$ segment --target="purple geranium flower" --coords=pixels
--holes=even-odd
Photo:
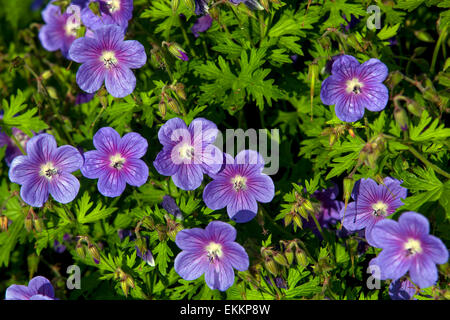
[[[13,159],[17,156],[22,155],[21,151],[14,141],[4,132],[0,132],[0,148],[6,145],[5,156],[5,160],[8,166],[10,166]],[[23,149],[26,149],[26,144],[30,138],[24,133],[20,130],[16,128],[12,128],[12,133],[13,135],[21,145]]]
[[[167,195],[166,195],[163,197],[162,206],[167,212],[171,214],[177,219],[183,219],[182,213],[180,209],[173,198]]]
[[[176,186],[184,190],[193,190],[199,187],[203,179],[203,173],[215,173],[219,171],[221,167],[223,159],[223,153],[216,147],[213,144],[218,133],[217,126],[212,122],[203,118],[194,119],[188,128],[182,119],[178,118],[174,118],[167,121],[160,129],[158,133],[158,138],[163,147],[153,163],[156,170],[161,174],[167,176],[172,176],[173,181]]]
[[[143,185],[147,181],[149,173],[148,166],[140,158],[144,156],[147,150],[148,145],[147,140],[137,133],[132,132],[125,135],[121,138],[119,134],[113,128],[105,127],[97,131],[93,138],[93,143],[96,150],[89,151],[84,153],[85,161],[81,171],[84,176],[90,179],[98,179],[98,189],[101,194],[108,197],[116,197],[122,194],[127,184],[138,187]]]
[[[70,56],[75,62],[82,63],[77,73],[76,78],[78,84],[81,89],[89,93],[94,93],[101,87],[104,81],[107,90],[112,96],[120,98],[128,95],[133,92],[136,84],[136,79],[131,69],[140,68],[145,64],[147,58],[144,47],[138,41],[132,40],[124,41],[124,35],[123,30],[119,27],[114,25],[110,25],[94,30],[94,38],[84,37],[80,38],[74,41],[69,52]]]
[[[395,281],[400,278],[408,272],[411,280],[422,289],[433,285],[437,282],[438,274],[436,264],[445,264],[448,259],[448,251],[443,242],[438,238],[429,234],[429,222],[424,216],[415,212],[405,212],[400,217],[398,222],[390,219],[385,219],[377,223],[372,230],[372,240],[370,244],[375,247],[383,249],[379,255],[369,263],[373,266],[379,266],[381,280],[391,279]]]
[[[38,275],[29,281],[28,286],[22,285],[18,285],[14,284],[7,288],[5,296],[5,300],[55,300],[54,289],[50,281],[44,277]]]
[[[411,299],[418,300],[415,298],[413,298],[416,292],[416,288],[409,280],[405,278],[406,279],[399,279],[395,281],[391,282],[390,286],[389,287],[389,295],[392,300],[413,300]]]
[[[249,268],[249,258],[244,248],[239,244],[235,242],[236,234],[236,229],[229,224],[219,221],[211,221],[205,229],[196,228],[180,230],[176,237],[176,243],[182,251],[177,256],[174,264],[176,272],[185,280],[195,280],[205,273],[205,281],[209,288],[224,291],[233,285],[235,276],[233,268],[243,272]]]
[[[133,8],[133,0],[90,0],[90,3],[97,2],[99,6],[100,12],[100,16],[97,15],[87,6],[82,10],[81,15],[83,23],[89,28],[93,30],[97,29],[103,26],[113,24],[120,26],[122,29],[126,29],[128,26],[128,21],[132,18]]]
[[[382,82],[386,79],[388,72],[387,66],[377,59],[371,59],[360,65],[354,56],[342,55],[332,64],[332,74],[323,81],[320,94],[322,102],[327,105],[335,105],[335,112],[337,117],[341,120],[347,122],[355,122],[363,117],[365,108],[371,111],[381,111],[386,107],[389,96],[388,90]]]
[[[322,227],[328,227],[335,224],[340,220],[339,212],[344,206],[344,202],[336,199],[339,193],[339,188],[335,183],[334,186],[327,189],[318,190],[314,192],[313,197],[320,201],[320,208],[318,214],[316,215],[319,223]]]
[[[199,32],[204,32],[208,30],[211,27],[213,19],[209,15],[205,15],[197,19],[191,30],[195,37],[199,37]]]
[[[208,6],[209,0],[195,0],[195,13],[196,15],[200,15],[203,14],[208,13],[209,8]]]
[[[39,38],[44,48],[49,51],[61,50],[62,54],[67,58],[70,58],[68,54],[71,45],[77,37],[77,30],[81,27],[80,12],[80,7],[76,5],[72,4],[66,9],[66,12],[62,13],[60,7],[49,3],[46,8],[42,12],[42,17],[46,24],[39,30]]]
[[[34,136],[29,140],[26,147],[28,154],[15,157],[11,164],[9,172],[9,177],[12,182],[22,185],[20,192],[22,199],[31,206],[36,207],[42,207],[47,200],[50,193],[56,201],[64,204],[72,201],[76,196],[79,190],[80,184],[78,180],[71,173],[81,168],[83,164],[83,158],[77,149],[68,145],[58,147],[53,136],[45,133]]]
[[[77,105],[87,103],[91,101],[94,98],[95,94],[93,93],[87,93],[81,92],[76,96],[75,105]]]
[[[340,211],[340,217],[345,228],[350,231],[360,230],[365,228],[365,237],[370,244],[372,237],[371,232],[374,226],[377,222],[394,213],[397,209],[403,205],[402,199],[406,198],[407,193],[407,189],[400,186],[401,181],[388,177],[383,180],[383,184],[379,185],[372,179],[362,179],[357,182],[352,192],[352,197],[355,201],[348,204],[347,208],[342,207]]]
[[[146,237],[144,237],[145,245],[144,250],[145,250],[143,254],[137,245],[136,244],[135,248],[137,255],[138,256],[143,260],[150,266],[154,267],[155,265],[155,261],[153,257],[152,253],[150,249],[148,249],[148,238]]]
[[[203,194],[203,199],[205,203],[210,209],[217,210],[226,207],[229,217],[233,220],[239,223],[244,223],[249,221],[256,216],[258,209],[258,202],[266,203],[271,201],[274,196],[274,184],[271,178],[267,175],[262,173],[264,166],[264,160],[260,154],[253,150],[243,150],[233,159],[229,154],[225,154],[226,160],[225,168],[216,174],[209,174],[214,180],[205,187]]]

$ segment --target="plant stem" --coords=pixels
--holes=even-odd
[[[417,150],[412,147],[413,146],[408,145],[407,147],[412,154],[426,165],[430,167],[436,172],[445,177],[448,179],[450,179],[450,174],[433,164],[419,153]]]
[[[447,27],[445,27],[442,31],[439,37],[437,42],[433,53],[431,67],[430,66],[430,71],[434,72],[437,58],[442,41],[446,38],[447,34]]]

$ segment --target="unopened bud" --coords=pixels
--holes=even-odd
[[[86,257],[85,247],[81,243],[77,243],[76,248],[75,247],[77,255],[82,259],[85,259]]]
[[[397,124],[401,129],[401,130],[405,131],[408,130],[408,118],[406,112],[403,108],[397,106],[397,107],[394,108],[394,117]]]
[[[276,276],[277,276],[278,272],[278,270],[277,266],[275,262],[272,258],[268,257],[265,260],[264,264],[266,269],[271,273]]]
[[[303,201],[303,206],[305,209],[306,210],[312,212],[314,211],[314,209],[311,202],[309,201],[311,200],[305,199],[304,203]]]
[[[195,11],[195,4],[194,0],[184,0],[185,5],[192,11]]]
[[[291,213],[288,213],[284,218],[284,224],[286,227],[291,224],[292,220],[293,217]]]
[[[36,216],[36,217],[33,218],[33,223],[36,231],[40,233],[41,232],[42,232],[44,228],[44,224],[42,219],[41,218]]]
[[[47,80],[52,76],[52,72],[49,70],[44,71],[41,75],[41,77],[43,80]]]
[[[348,131],[351,137],[354,138],[355,138],[355,134],[353,128],[349,128]]]
[[[180,114],[179,106],[178,102],[174,99],[170,97],[168,99],[168,105],[171,109],[173,111],[177,114]]]
[[[181,83],[177,83],[175,86],[175,91],[178,96],[183,100],[186,100],[186,96],[184,88],[186,87]]]
[[[288,265],[291,265],[293,263],[294,257],[294,253],[293,251],[289,246],[285,251],[284,253],[287,261]]]
[[[57,92],[55,88],[50,86],[46,87],[46,88],[50,98],[57,100],[58,98]]]
[[[145,216],[142,221],[142,224],[148,229],[152,231],[155,230],[155,224],[153,218],[150,216]]]
[[[294,214],[293,217],[294,224],[298,226],[300,228],[302,228],[302,221],[299,215],[298,214]]]
[[[162,117],[164,118],[166,114],[166,103],[164,99],[165,98],[161,99],[161,100],[158,105],[158,108],[160,112]]]
[[[88,246],[88,250],[95,263],[98,264],[100,261],[100,255],[98,250],[96,246],[92,244],[89,244]]]
[[[269,0],[260,0],[260,3],[268,13],[269,10]]]
[[[8,218],[5,216],[0,216],[0,229],[2,232],[6,232],[8,228]]]
[[[31,214],[30,211],[25,219],[24,223],[25,225],[25,229],[29,232],[31,232],[33,228],[33,219]]]
[[[348,202],[351,196],[351,195],[355,182],[353,178],[352,178],[347,177],[343,179],[343,193],[345,206],[345,210],[347,208]],[[344,212],[345,214],[345,211]]]
[[[173,12],[176,12],[179,6],[179,0],[172,0],[171,3],[172,8]]]
[[[299,214],[305,219],[308,220],[308,213],[305,209],[303,205],[301,205],[298,209]]]
[[[409,112],[418,117],[421,117],[423,111],[423,107],[421,107],[413,100],[408,101],[408,102],[406,106]]]
[[[274,260],[279,264],[285,266],[289,266],[288,262],[284,256],[284,255],[279,252],[274,252],[273,257]]]
[[[180,60],[184,61],[188,61],[189,59],[185,51],[179,44],[175,43],[170,43],[164,42],[165,43],[170,53],[175,57]]]
[[[121,282],[120,280],[120,284],[123,291],[126,297],[128,296],[128,291],[129,287],[127,282],[126,280],[122,280]]]
[[[296,249],[295,256],[297,263],[301,266],[306,267],[308,264],[308,260],[306,255],[304,251],[301,249],[297,247]]]

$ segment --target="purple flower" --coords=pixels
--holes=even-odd
[[[389,287],[389,295],[392,300],[412,300],[416,292],[416,288],[409,280],[405,278],[406,279],[399,279],[395,281],[391,282],[390,286]],[[414,300],[418,300],[415,297]]]
[[[10,166],[13,159],[17,156],[22,155],[21,151],[14,141],[4,132],[0,132],[0,148],[6,145],[5,156],[5,160],[8,166]],[[30,138],[24,133],[20,130],[16,128],[12,128],[12,134],[17,140],[19,142],[23,149],[26,149],[26,144]]]
[[[274,198],[274,184],[271,178],[267,175],[262,173],[264,166],[264,160],[260,154],[253,150],[243,150],[233,159],[230,155],[226,154],[226,163],[224,169],[216,174],[209,174],[214,180],[205,187],[203,194],[203,199],[205,203],[210,209],[217,210],[227,207],[227,213],[231,219],[239,223],[244,223],[249,221],[255,217],[258,210],[258,206],[257,202],[268,203]]]
[[[318,214],[316,215],[319,223],[322,227],[328,227],[335,224],[340,218],[339,211],[345,206],[343,201],[336,200],[339,190],[338,186],[335,183],[334,186],[330,188],[326,189],[318,190],[314,192],[313,197],[320,201],[320,208]]]
[[[373,240],[370,244],[375,247],[383,249],[377,257],[369,263],[373,266],[378,266],[381,280],[389,279],[396,280],[400,278],[409,271],[410,280],[421,288],[425,288],[433,285],[437,282],[438,274],[436,264],[445,264],[448,259],[448,251],[443,242],[438,238],[429,234],[429,222],[424,216],[415,212],[405,212],[400,217],[398,222],[390,219],[385,219],[377,223],[374,227],[372,233]]]
[[[171,214],[177,219],[181,219],[183,218],[181,210],[180,210],[175,201],[173,198],[167,195],[166,195],[163,197],[162,206],[167,212]]]
[[[70,56],[75,62],[82,63],[77,73],[76,78],[78,84],[81,89],[89,93],[94,93],[101,87],[104,81],[107,90],[112,96],[120,98],[128,95],[133,92],[136,84],[136,79],[131,69],[140,68],[145,64],[147,58],[144,47],[137,41],[133,40],[124,41],[124,35],[123,30],[114,24],[94,30],[94,38],[84,37],[80,38],[74,41],[69,51]]]
[[[91,101],[94,98],[95,94],[93,93],[82,93],[84,92],[80,93],[76,96],[75,105],[77,105],[87,103]]]
[[[118,231],[117,232],[120,239],[122,242],[126,237],[130,237],[129,238],[132,242],[133,240],[134,242],[135,238],[132,231],[127,229],[118,229]]]
[[[66,246],[58,241],[59,240],[54,240],[54,245],[53,243],[54,249],[54,251],[60,254],[64,252],[65,252],[66,248]]]
[[[140,158],[144,156],[147,150],[148,145],[147,140],[137,133],[132,132],[125,135],[121,138],[119,134],[113,129],[109,127],[104,127],[97,131],[93,138],[93,143],[96,150],[89,151],[84,153],[85,161],[81,171],[84,176],[90,179],[98,179],[98,189],[101,194],[108,197],[116,197],[122,194],[127,184],[138,187],[143,185],[147,180],[149,173],[148,166]]]
[[[174,118],[167,121],[160,129],[158,133],[158,138],[163,147],[162,151],[159,152],[153,164],[156,170],[161,174],[167,176],[172,176],[173,181],[176,186],[184,190],[193,190],[199,187],[203,179],[203,173],[215,173],[219,171],[221,167],[223,159],[223,153],[216,147],[213,144],[218,133],[217,126],[212,122],[203,118],[194,119],[188,128],[182,119],[178,118]]]
[[[373,179],[362,179],[357,182],[352,192],[352,197],[355,201],[348,204],[347,208],[342,207],[340,211],[340,217],[345,228],[350,231],[360,230],[365,228],[365,236],[368,242],[371,243],[372,237],[371,231],[376,223],[395,212],[395,210],[403,205],[402,199],[406,198],[407,193],[407,189],[400,186],[401,181],[388,177],[383,180],[384,185],[378,185]]]
[[[204,32],[208,30],[211,27],[213,19],[209,15],[205,15],[197,19],[191,30],[195,37],[199,37],[199,32]]]
[[[137,255],[138,256],[143,260],[150,266],[154,267],[155,265],[155,261],[153,257],[152,253],[148,248],[148,239],[149,238],[145,237],[145,245],[143,249],[144,251],[144,253],[143,254],[137,245],[136,244],[135,248]]]
[[[208,13],[209,8],[208,6],[209,0],[195,0],[195,14],[197,15],[201,15],[207,13]]]
[[[342,55],[332,64],[332,74],[323,81],[320,94],[322,102],[327,105],[335,105],[335,112],[337,117],[341,120],[347,122],[355,122],[363,117],[365,108],[371,111],[381,111],[386,107],[389,96],[388,90],[382,82],[386,79],[388,72],[387,66],[377,59],[371,59],[360,65],[354,56]]]
[[[64,204],[72,201],[76,196],[79,190],[80,184],[78,180],[71,173],[80,169],[83,164],[83,158],[77,149],[68,145],[58,147],[53,136],[45,133],[34,136],[29,140],[26,147],[27,151],[27,155],[22,155],[15,157],[11,164],[9,172],[9,177],[12,182],[22,185],[20,192],[22,199],[31,206],[36,207],[42,207],[47,200],[49,192],[56,201]]]
[[[14,284],[7,288],[5,296],[5,300],[55,300],[54,289],[50,281],[44,277],[38,275],[29,281],[28,286],[22,285],[18,285]]]
[[[360,21],[360,19],[356,17],[352,14],[351,13],[350,20],[349,22],[344,14],[343,17],[346,22],[347,22],[347,26],[346,24],[345,27],[341,24],[341,27],[344,27],[344,28],[347,32],[351,30],[349,29],[352,29],[357,26],[357,25]]]
[[[180,230],[176,237],[176,243],[183,251],[179,253],[175,259],[175,270],[184,280],[195,280],[205,273],[205,281],[209,288],[224,291],[233,285],[235,276],[233,268],[243,272],[249,268],[249,258],[244,248],[239,244],[235,242],[236,234],[236,229],[229,224],[219,221],[211,221],[205,229],[196,228]]]
[[[39,30],[39,38],[43,47],[49,51],[61,50],[62,54],[67,58],[70,58],[68,54],[70,47],[77,37],[77,31],[80,27],[80,15],[79,17],[80,7],[72,4],[67,8],[66,12],[62,13],[60,7],[49,3],[46,8],[42,12],[42,17],[46,24]]]
[[[97,2],[99,6],[100,12],[100,16],[97,15],[87,6],[82,10],[81,15],[82,20],[85,25],[90,29],[94,30],[106,25],[114,24],[121,27],[122,29],[126,29],[128,26],[128,21],[132,18],[133,8],[133,0],[90,0],[90,3]]]
[[[31,5],[31,9],[34,11],[36,11],[40,9],[42,7],[44,0],[34,0]]]

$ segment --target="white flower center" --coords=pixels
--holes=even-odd
[[[80,27],[80,23],[79,23],[76,18],[75,20],[72,16],[67,19],[64,29],[67,36],[72,36],[76,37],[77,35],[77,31]]]
[[[58,174],[58,170],[55,167],[52,162],[48,162],[42,165],[41,164],[40,173],[39,171],[40,176],[44,176],[45,177],[49,180],[51,180],[53,177],[54,176]]]
[[[114,168],[119,170],[122,169],[125,162],[125,158],[122,157],[121,154],[118,153],[110,157],[110,166]]]
[[[347,93],[351,93],[352,92],[355,94],[360,94],[361,92],[361,88],[363,87],[363,83],[360,82],[359,79],[355,78],[351,79],[353,80],[348,80],[346,83],[346,89]]]
[[[381,216],[382,214],[384,217],[387,213],[388,205],[385,203],[381,201],[376,202],[378,203],[372,205],[373,210],[372,214],[377,217]]]
[[[112,51],[103,51],[100,59],[103,63],[106,68],[111,69],[111,68],[116,66],[118,61],[116,57],[115,58],[115,53]]]
[[[179,148],[179,154],[182,160],[183,159],[192,159],[194,156],[194,150],[195,150],[193,146],[188,144],[184,144],[183,146]]]
[[[231,181],[233,185],[234,190],[236,191],[245,190],[247,186],[246,187],[247,178],[245,177],[239,176],[241,175],[236,175]]]
[[[420,253],[422,252],[422,248],[421,243],[419,240],[411,238],[410,237],[406,243],[405,243],[404,247],[407,256],[416,255],[414,254]]]
[[[120,0],[106,0],[106,3],[111,14],[112,13],[113,13],[119,10],[120,10]]]
[[[207,255],[209,259],[210,262],[215,262],[213,261],[219,258],[223,255],[222,246],[223,245],[214,242],[210,242],[206,247]]]

